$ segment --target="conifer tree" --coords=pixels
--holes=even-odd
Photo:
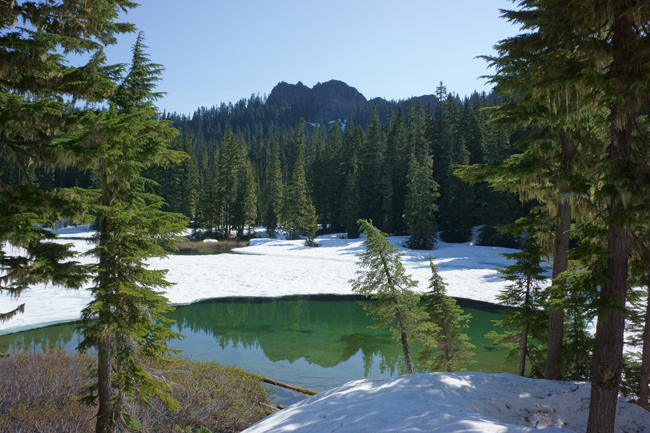
[[[241,165],[238,172],[237,200],[232,211],[232,224],[237,227],[237,236],[244,237],[244,225],[252,226],[257,216],[257,185],[255,181],[251,162],[248,156],[247,147],[242,134],[238,138],[241,155],[240,156]]]
[[[466,148],[464,138],[459,129],[459,114],[456,100],[453,95],[447,94],[445,101],[439,105],[443,111],[440,123],[441,142],[440,146],[444,152],[442,158],[445,164],[444,168],[445,172],[440,184],[444,193],[441,197],[439,221],[440,228],[443,230],[440,235],[443,241],[448,242],[460,243],[469,241],[472,233],[473,212],[472,189],[453,173],[453,165],[469,164],[469,153]]]
[[[359,164],[360,168],[359,181],[362,215],[366,218],[375,221],[381,221],[381,179],[382,157],[385,145],[385,137],[380,124],[377,110],[373,106],[373,112],[369,128],[369,132],[362,146]]]
[[[264,189],[264,214],[262,218],[263,224],[266,226],[267,232],[271,237],[275,237],[275,232],[277,228],[282,209],[283,201],[283,195],[282,172],[277,139],[271,136],[268,143],[269,155],[266,170],[266,175]]]
[[[401,256],[393,245],[386,240],[384,234],[366,220],[359,220],[360,231],[364,233],[365,237],[364,244],[365,250],[357,255],[360,259],[357,279],[350,280],[354,292],[371,298],[374,302],[363,306],[374,318],[375,322],[373,328],[381,329],[396,321],[397,325],[393,330],[394,338],[398,339],[402,348],[407,371],[410,374],[414,373],[409,344],[409,336],[415,336],[416,339],[429,333],[431,326],[426,320],[426,314],[422,309],[417,307],[420,297],[414,290],[417,286],[417,282],[411,279],[406,273],[400,260]]]
[[[386,150],[384,158],[383,178],[385,179],[382,190],[383,202],[382,208],[385,214],[386,230],[396,234],[402,234],[405,230],[405,223],[402,217],[405,207],[405,198],[407,194],[406,188],[408,171],[409,155],[408,133],[403,114],[400,108],[394,118],[387,133],[386,142]]]
[[[305,165],[304,154],[305,150],[304,137],[304,128],[305,122],[303,118],[296,129],[293,142],[294,148],[294,157],[286,189],[285,200],[282,215],[282,220],[279,226],[287,235],[288,239],[299,239],[300,235],[307,236],[307,245],[314,245],[313,241],[317,227],[317,220],[314,207],[308,194],[304,165]]]
[[[463,310],[456,304],[456,300],[446,294],[446,284],[438,272],[438,268],[433,262],[431,254],[429,260],[432,273],[428,290],[424,295],[426,303],[425,310],[428,314],[428,320],[436,326],[431,336],[436,342],[436,346],[432,348],[427,348],[423,351],[420,359],[432,371],[444,370],[448,372],[459,371],[465,371],[468,365],[474,363],[471,359],[475,354],[471,351],[475,346],[469,343],[469,337],[459,332],[470,327],[468,323],[471,319],[471,314],[463,315]]]
[[[340,193],[344,187],[343,182],[346,180],[340,178],[340,169],[343,145],[340,124],[336,121],[329,127],[325,147],[325,183],[324,187],[325,191],[325,212],[329,215],[328,220],[335,230],[340,230],[343,226],[340,209]]]
[[[502,274],[501,278],[511,284],[505,287],[497,297],[499,304],[512,308],[503,311],[506,317],[495,322],[498,326],[508,329],[517,328],[499,335],[495,330],[485,336],[492,339],[497,343],[511,348],[507,359],[517,359],[519,368],[518,375],[523,376],[526,370],[526,360],[529,359],[533,365],[533,376],[539,376],[543,374],[543,359],[540,355],[539,343],[545,340],[547,324],[546,319],[546,313],[541,309],[544,304],[544,293],[539,286],[547,279],[540,265],[541,259],[541,247],[538,239],[534,233],[529,233],[528,238],[522,251],[515,253],[505,253],[499,255],[512,260],[516,260],[515,264],[497,270]]]
[[[432,177],[432,158],[426,150],[419,155],[415,154],[411,159],[407,189],[408,193],[406,199],[405,220],[410,236],[408,243],[409,248],[430,250],[434,248],[435,244],[436,227],[434,213],[438,210],[434,200],[441,195],[437,193],[438,185]]]
[[[132,24],[117,22],[119,12],[131,9],[135,4],[127,0],[72,0],[65,2],[25,2],[5,1],[0,4],[0,113],[0,156],[3,160],[0,178],[11,165],[19,169],[20,180],[15,182],[0,180],[0,291],[17,298],[22,291],[39,283],[49,283],[69,288],[79,288],[86,278],[86,269],[71,259],[74,255],[69,246],[53,242],[54,236],[42,227],[54,225],[59,221],[81,222],[85,207],[76,200],[82,192],[52,188],[41,188],[33,175],[35,169],[56,170],[66,167],[88,168],[92,166],[91,143],[67,139],[73,133],[83,128],[87,133],[94,126],[94,105],[103,103],[114,87],[110,79],[116,69],[106,66],[101,47],[116,43],[117,35],[135,30]],[[73,52],[87,55],[87,63],[77,67],[69,65],[64,57]],[[7,320],[26,308],[23,304],[9,312],[0,310],[0,321]],[[88,104],[86,109],[73,109],[70,100]],[[20,248],[7,250],[8,243]]]
[[[148,166],[170,160],[177,162],[183,154],[167,150],[167,141],[177,133],[168,122],[156,120],[157,111],[153,103],[161,94],[154,91],[162,66],[150,62],[144,51],[143,37],[140,33],[133,48],[133,58],[127,75],[118,87],[108,112],[101,121],[97,139],[101,142],[101,156],[97,169],[102,181],[96,206],[100,221],[95,240],[96,246],[89,252],[99,260],[94,269],[93,299],[82,312],[82,340],[80,350],[97,349],[98,366],[93,372],[97,381],[87,386],[85,402],[98,405],[96,433],[114,432],[119,428],[134,429],[139,426],[126,409],[127,398],[135,396],[141,403],[155,397],[172,404],[165,384],[155,378],[142,362],[159,362],[174,351],[166,347],[167,341],[179,336],[163,325],[167,320],[162,314],[171,309],[161,290],[172,285],[164,279],[165,271],[148,270],[145,261],[153,257],[165,257],[163,246],[169,246],[188,222],[183,215],[161,212],[162,199],[145,191],[149,181],[140,174]]]
[[[360,206],[359,181],[359,175],[357,169],[356,155],[353,155],[353,158],[350,171],[347,173],[341,200],[341,213],[345,227],[346,233],[348,239],[359,238],[359,227],[357,222],[359,219]]]
[[[221,216],[220,199],[221,195],[219,189],[219,151],[216,145],[209,157],[207,170],[205,177],[205,188],[201,198],[202,202],[203,216],[204,226],[210,235],[214,235],[215,230],[221,221]]]
[[[241,152],[237,144],[235,136],[231,127],[229,126],[223,136],[220,151],[220,168],[219,189],[222,195],[221,200],[222,221],[226,237],[230,236],[233,225],[233,211],[237,202],[238,192],[238,181],[239,171],[241,167]]]

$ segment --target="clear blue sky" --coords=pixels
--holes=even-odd
[[[463,96],[477,90],[489,90],[481,76],[487,73],[486,62],[474,57],[494,53],[493,46],[497,41],[518,34],[519,30],[500,17],[499,8],[515,8],[509,0],[330,0],[326,1],[298,0],[139,0],[140,6],[126,15],[125,19],[144,31],[151,60],[166,67],[159,89],[168,93],[157,105],[162,109],[188,114],[201,106],[208,107],[249,97],[253,94],[267,95],[278,82],[296,83],[300,81],[309,86],[332,79],[341,80],[356,88],[368,98],[402,99],[432,93],[441,80],[450,90]],[[106,50],[110,63],[128,62],[135,34],[120,37],[119,44]]]

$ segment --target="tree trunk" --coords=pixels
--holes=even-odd
[[[526,280],[526,289],[523,310],[527,316],[524,325],[521,330],[520,345],[519,368],[518,376],[524,376],[525,374],[527,350],[527,339],[528,335],[529,325],[530,316],[532,309],[530,305],[531,287],[531,276],[532,275],[528,274]]]
[[[558,293],[564,285],[564,281],[557,280],[558,276],[567,270],[568,266],[569,234],[571,218],[571,206],[570,199],[565,196],[567,188],[561,179],[560,184],[557,224],[555,238],[555,249],[553,261],[552,283],[551,296],[557,300],[563,297],[563,293]],[[557,306],[551,305],[549,315],[548,347],[545,368],[544,378],[548,380],[559,380],[562,376],[562,365],[561,361],[564,330],[564,308]],[[569,134],[565,132],[562,136],[562,176],[568,175],[569,165],[573,151],[573,141]]]
[[[110,335],[103,335],[100,339],[98,350],[98,394],[99,406],[97,414],[96,429],[96,433],[110,433],[115,430],[114,409],[112,400],[111,371],[111,351],[112,347]]]
[[[624,226],[626,208],[617,186],[609,185],[615,192],[609,197],[608,232],[608,248],[610,255],[607,264],[606,280],[602,288],[596,335],[597,346],[595,354],[595,364],[591,390],[591,397],[587,433],[613,433],[615,428],[616,405],[623,364],[623,350],[625,315],[625,306],[628,276],[628,260],[630,248],[630,233]],[[634,53],[634,19],[631,11],[636,1],[614,3],[611,14],[613,18],[612,33],[612,63],[608,72],[612,90],[609,119],[610,133],[609,164],[608,173],[611,179],[622,180],[630,176],[630,165],[629,139],[634,122],[634,115],[629,110],[628,102],[624,99],[629,87],[626,76]]]
[[[96,433],[111,433],[115,431],[115,405],[111,374],[112,370],[113,344],[113,333],[109,330],[102,329],[98,344],[97,389],[99,406],[97,414]],[[107,207],[111,206],[113,199],[113,189],[111,185],[107,168],[104,165],[102,175],[102,205]],[[100,246],[105,246],[107,237],[110,236],[111,219],[104,213],[100,218],[99,226]],[[99,275],[99,298],[107,298],[106,288],[107,284],[106,270],[100,270]],[[111,254],[104,248],[99,256],[100,269],[102,264],[110,260]],[[99,323],[106,322],[106,315],[111,313],[105,305],[99,312]]]
[[[623,335],[625,320],[625,299],[628,273],[627,260],[629,249],[629,233],[621,231],[610,225],[608,247],[613,256],[608,259],[607,284],[601,288],[601,302],[603,306],[599,311],[596,335],[597,346],[595,356],[595,365],[591,388],[591,397],[587,433],[614,433],[616,406],[623,364]]]
[[[414,374],[412,363],[406,330],[402,313],[398,308],[396,314],[398,323],[398,327],[400,331],[401,344],[403,351],[407,372],[409,374]]]
[[[527,346],[527,342],[528,330],[529,326],[527,322],[522,329],[521,334],[520,346],[519,363],[519,373],[518,371],[519,376],[524,376],[526,367]]]
[[[443,348],[446,364],[446,371],[448,372],[452,372],[452,370],[450,360],[449,347],[450,343],[450,339],[444,337],[443,342],[444,346]]]
[[[639,393],[640,401],[640,405],[647,410],[650,410],[650,403],[649,399],[650,395],[649,383],[650,375],[650,285],[648,288],[649,294],[647,302],[643,338],[642,359],[641,363],[640,384],[640,389]]]

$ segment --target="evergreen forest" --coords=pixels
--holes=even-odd
[[[521,202],[515,194],[493,190],[485,183],[469,185],[454,175],[454,166],[498,162],[519,151],[513,145],[522,131],[507,131],[490,124],[487,108],[499,103],[497,96],[475,93],[462,99],[439,83],[434,101],[425,106],[416,98],[400,101],[372,100],[355,107],[346,119],[335,119],[319,124],[302,121],[306,113],[286,102],[270,104],[258,96],[210,108],[199,108],[190,116],[163,112],[158,119],[168,121],[181,133],[170,141],[170,149],[186,153],[189,157],[180,163],[156,167],[147,172],[147,176],[158,184],[152,191],[164,198],[166,211],[181,213],[190,219],[190,226],[208,237],[223,238],[232,233],[242,237],[249,226],[264,226],[273,235],[297,214],[310,213],[317,224],[294,220],[292,236],[312,233],[347,233],[348,237],[358,237],[357,219],[368,219],[383,232],[396,235],[410,235],[410,248],[433,249],[436,233],[445,242],[466,242],[472,237],[472,227],[480,226],[479,244],[518,247],[521,240],[494,228],[508,224],[525,215],[534,204]],[[94,187],[98,181],[91,170],[81,171],[75,167],[50,170],[36,167],[32,176],[43,187]],[[21,171],[17,164],[7,161],[3,181],[14,184],[21,182]],[[304,211],[305,204],[289,202],[300,195],[309,206]]]

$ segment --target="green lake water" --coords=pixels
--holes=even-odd
[[[221,363],[236,365],[276,380],[320,391],[333,388],[351,380],[367,378],[390,378],[404,373],[401,347],[392,339],[390,330],[378,330],[367,328],[372,322],[355,296],[316,296],[312,295],[276,298],[226,298],[179,307],[167,316],[176,321],[170,327],[185,336],[184,340],[170,342],[170,347],[184,351],[184,356],[199,360],[215,360]],[[475,363],[468,370],[475,371],[516,373],[516,366],[505,362],[506,349],[483,337],[493,326],[492,320],[502,317],[493,305],[465,300],[458,300],[466,313],[472,313],[472,319],[467,333],[476,348]],[[0,352],[8,352],[60,348],[72,353],[81,340],[74,322],[0,336]],[[417,359],[420,349],[415,344],[412,348],[412,357]],[[276,400],[291,400],[291,396],[277,396]]]

